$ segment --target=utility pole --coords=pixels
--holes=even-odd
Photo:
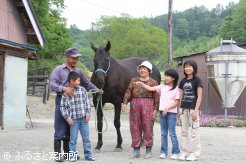
[[[172,20],[173,4],[173,0],[169,0],[169,4],[168,17],[168,68],[171,68],[172,66],[172,60],[173,62],[172,55]]]

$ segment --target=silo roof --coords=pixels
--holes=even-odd
[[[206,55],[221,55],[219,54],[223,55],[225,54],[230,55],[228,54],[233,55],[246,55],[246,50],[237,46],[238,45],[232,44],[223,44],[223,45],[213,49],[207,52]]]

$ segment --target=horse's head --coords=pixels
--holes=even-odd
[[[94,70],[96,81],[97,84],[96,84],[98,88],[103,88],[103,87],[105,83],[105,79],[107,75],[107,73],[110,68],[110,55],[109,51],[111,47],[111,43],[108,41],[107,45],[105,47],[103,46],[96,48],[96,46],[92,43],[91,42],[91,47],[94,51],[95,52],[94,61]]]

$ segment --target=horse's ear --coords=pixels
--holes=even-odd
[[[106,52],[110,52],[109,51],[111,47],[111,44],[109,40],[105,48]]]
[[[97,49],[95,45],[93,44],[95,43],[89,42],[91,43],[91,47],[94,51],[95,53],[97,50]]]

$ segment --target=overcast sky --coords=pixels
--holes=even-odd
[[[92,22],[96,22],[102,15],[113,16],[118,16],[122,13],[126,13],[133,17],[141,17],[145,16],[148,17],[152,17],[168,13],[168,0],[65,0],[66,9],[64,10],[63,15],[67,20],[68,27],[72,24],[76,24],[78,28],[85,30],[90,28]],[[173,0],[173,11],[182,11],[191,7],[203,5],[209,9],[213,8],[219,3],[225,6],[230,2],[238,3],[240,0]]]

